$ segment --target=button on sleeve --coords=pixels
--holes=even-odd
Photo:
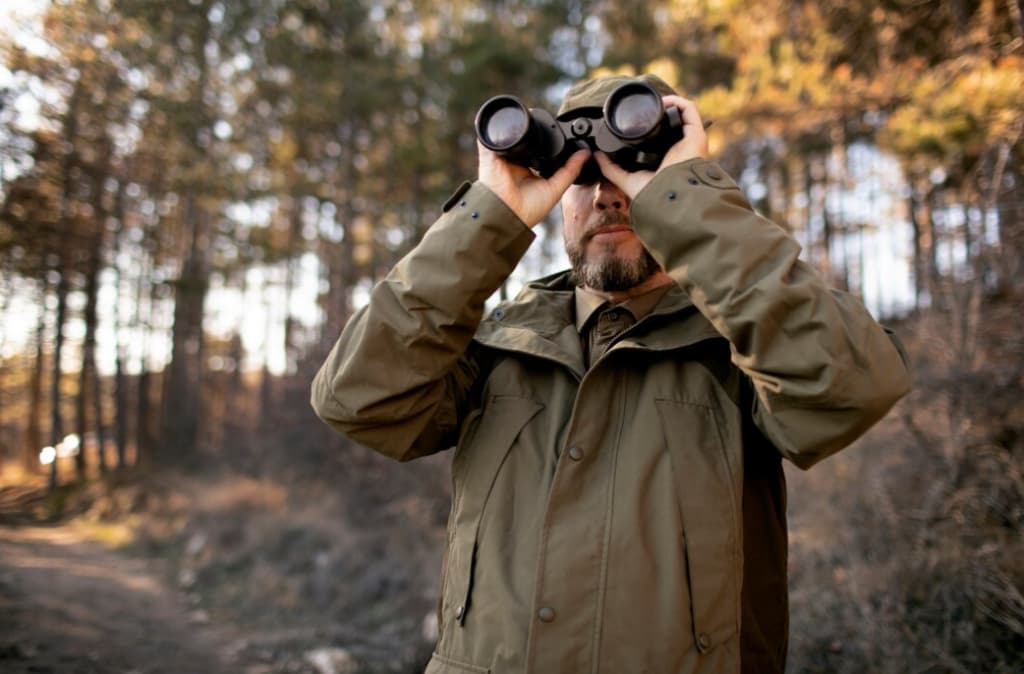
[[[471,187],[471,183],[465,180],[448,199],[444,204],[441,210],[445,213],[452,209],[459,201],[462,197]],[[460,205],[465,206],[465,201]]]

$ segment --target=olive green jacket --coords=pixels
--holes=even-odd
[[[677,283],[652,312],[631,328],[587,371],[574,321],[573,286],[565,273],[536,282],[483,318],[484,302],[512,271],[534,236],[495,195],[479,183],[457,194],[417,247],[372,291],[369,304],[351,319],[313,383],[312,403],[323,420],[358,442],[402,461],[457,445],[452,464],[453,494],[440,603],[440,638],[426,674],[674,674],[783,671],[787,636],[785,493],[780,456],[805,469],[851,442],[885,414],[910,386],[902,352],[855,298],[829,289],[798,257],[800,247],[784,230],[756,215],[731,179],[711,161],[693,160],[662,170],[632,203],[631,220],[641,240]]]

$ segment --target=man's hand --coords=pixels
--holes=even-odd
[[[694,103],[687,99],[678,96],[671,95],[662,97],[665,108],[675,107],[680,110],[683,127],[683,138],[669,149],[658,169],[660,171],[671,165],[698,157],[706,157],[708,153],[708,142],[703,123]],[[632,200],[650,181],[657,172],[647,171],[628,172],[613,162],[603,153],[597,152],[595,157],[605,177],[620,188]]]
[[[478,142],[479,162],[479,181],[493,191],[527,226],[532,227],[545,218],[579,174],[584,164],[590,155],[589,151],[581,150],[572,155],[566,163],[548,179],[537,176],[530,169],[507,162]]]

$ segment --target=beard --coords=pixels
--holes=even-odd
[[[598,291],[615,292],[628,290],[639,285],[662,269],[646,248],[642,248],[642,254],[633,258],[623,258],[615,255],[615,243],[609,243],[594,260],[587,259],[586,248],[593,235],[594,229],[611,225],[629,225],[628,219],[620,212],[614,211],[602,215],[597,224],[577,242],[565,241],[566,252],[571,264],[575,283]]]

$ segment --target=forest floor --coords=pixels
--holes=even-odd
[[[128,475],[47,491],[40,475],[16,486],[0,482],[0,674],[389,674],[421,671],[430,646],[410,638],[431,606],[432,585],[403,603],[392,597],[409,592],[395,564],[376,558],[403,559],[396,551],[385,551],[368,537],[336,530],[337,505],[309,486],[293,498],[269,482],[230,475],[217,477],[170,474],[159,477]],[[403,621],[392,614],[396,611],[414,617]],[[353,544],[364,552],[341,552]],[[425,564],[428,577],[437,570]],[[388,625],[359,623],[369,619]],[[358,588],[341,596],[339,589]]]
[[[228,625],[212,623],[202,611],[190,609],[185,597],[161,578],[150,559],[134,557],[96,542],[94,533],[72,523],[59,526],[3,526],[0,530],[0,669],[7,674],[93,674],[119,672],[126,674],[174,674],[234,672],[257,672],[237,659],[239,640]]]

